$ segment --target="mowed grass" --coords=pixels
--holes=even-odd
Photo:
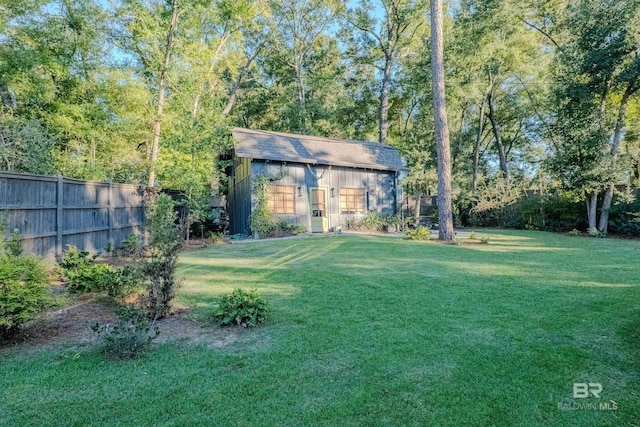
[[[228,332],[236,340],[225,346],[199,344],[186,340],[158,345],[142,360],[123,363],[107,361],[92,349],[55,348],[40,352],[16,351],[0,363],[0,425],[76,425],[365,426],[486,425],[613,426],[640,425],[640,242],[568,237],[543,232],[491,232],[490,244],[453,246],[414,242],[392,237],[343,235],[220,246],[182,254],[180,262],[184,284],[178,298],[195,319],[204,319],[219,294],[237,287],[259,289],[271,305],[268,323],[251,330]],[[573,399],[573,382],[602,384],[601,398]],[[611,404],[613,400],[618,410],[560,410],[558,404]]]

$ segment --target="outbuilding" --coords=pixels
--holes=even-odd
[[[294,225],[303,224],[310,232],[327,232],[346,225],[348,221],[361,218],[369,211],[376,211],[381,214],[394,214],[400,212],[401,191],[399,176],[405,167],[398,150],[390,146],[374,142],[355,141],[267,131],[237,128],[232,131],[234,141],[233,162],[229,179],[229,202],[230,227],[233,234],[250,234],[250,216],[256,201],[254,188],[259,177],[264,176],[270,180],[269,193],[269,208],[275,217]]]

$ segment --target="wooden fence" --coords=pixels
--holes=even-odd
[[[23,248],[25,252],[36,254],[48,259],[59,258],[67,245],[74,245],[83,250],[95,252],[105,249],[109,242],[116,247],[120,245],[124,239],[132,233],[142,234],[144,230],[145,215],[144,204],[144,188],[140,186],[79,180],[58,176],[47,176],[7,173],[0,173],[0,212],[8,212],[8,220],[5,235],[9,235],[15,229],[19,230],[23,238]]]

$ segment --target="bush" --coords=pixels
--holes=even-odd
[[[630,202],[618,202],[613,205],[610,212],[609,223],[609,231],[613,233],[621,234],[634,237],[640,237],[640,192],[637,192],[634,200]]]
[[[293,226],[291,230],[291,231],[293,235],[297,235],[306,233],[307,230],[305,225],[303,224],[298,224],[300,225]]]
[[[266,301],[260,296],[257,290],[245,291],[241,289],[234,289],[230,294],[222,295],[218,301],[218,308],[213,312],[213,317],[219,324],[224,325],[236,324],[245,327],[252,327],[264,321],[268,312]]]
[[[93,265],[94,261],[97,256],[90,256],[89,252],[85,251],[81,251],[75,246],[71,245],[67,245],[67,249],[64,253],[60,262],[60,266],[65,273],[72,271],[76,271],[82,268]]]
[[[129,256],[134,257],[138,257],[142,255],[144,249],[139,236],[132,232],[129,236],[122,241],[122,245],[118,252],[118,253],[125,257]]]
[[[37,312],[51,304],[48,287],[48,277],[43,263],[39,259],[22,256],[0,255],[0,340],[6,339],[16,332],[21,324],[32,319]]]
[[[71,270],[65,273],[66,275],[68,290],[74,293],[82,293],[106,290],[107,284],[111,277],[118,274],[115,270],[106,264],[90,264],[92,265],[84,266],[76,270]]]
[[[256,202],[250,215],[250,227],[252,232],[260,238],[264,238],[268,233],[274,229],[274,223],[271,212],[268,206],[268,187],[270,182],[268,178],[264,176],[260,176],[255,180],[253,195]]]
[[[130,264],[118,270],[113,271],[113,273],[109,274],[105,277],[104,287],[111,298],[118,300],[123,299],[133,294],[142,287],[144,280],[143,274],[139,266],[135,264]]]
[[[207,237],[211,239],[212,243],[216,244],[223,243],[225,237],[223,233],[210,231],[208,232],[207,233]]]
[[[411,230],[408,231],[408,238],[411,240],[429,240],[430,236],[430,229],[424,226],[420,226],[415,229]]]
[[[18,256],[22,255],[23,251],[22,246],[22,237],[18,229],[14,229],[9,240],[6,243],[6,247],[9,254],[17,257]]]
[[[357,226],[362,229],[372,231],[382,231],[387,224],[385,217],[378,213],[377,211],[372,210],[367,212],[367,213]]]
[[[115,325],[101,325],[97,323],[91,328],[98,336],[102,343],[104,353],[111,358],[119,360],[127,360],[140,357],[147,351],[153,341],[159,334],[159,330],[155,324],[150,324],[148,319],[145,313],[127,306],[121,306],[116,311],[118,319]]]
[[[175,223],[177,215],[174,209],[174,203],[168,195],[160,194],[150,201],[147,216],[147,229],[149,233],[149,251],[150,257],[143,264],[142,271],[148,280],[147,292],[143,299],[149,317],[155,320],[166,316],[170,310],[170,303],[174,296],[178,285],[175,276],[178,253],[181,246],[181,234]]]

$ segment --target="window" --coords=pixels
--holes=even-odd
[[[352,214],[362,212],[364,212],[364,207],[365,203],[364,199],[365,193],[364,188],[340,188],[340,206],[342,214]]]
[[[268,205],[271,212],[277,214],[295,214],[295,190],[294,186],[273,186],[269,188],[269,194]]]

